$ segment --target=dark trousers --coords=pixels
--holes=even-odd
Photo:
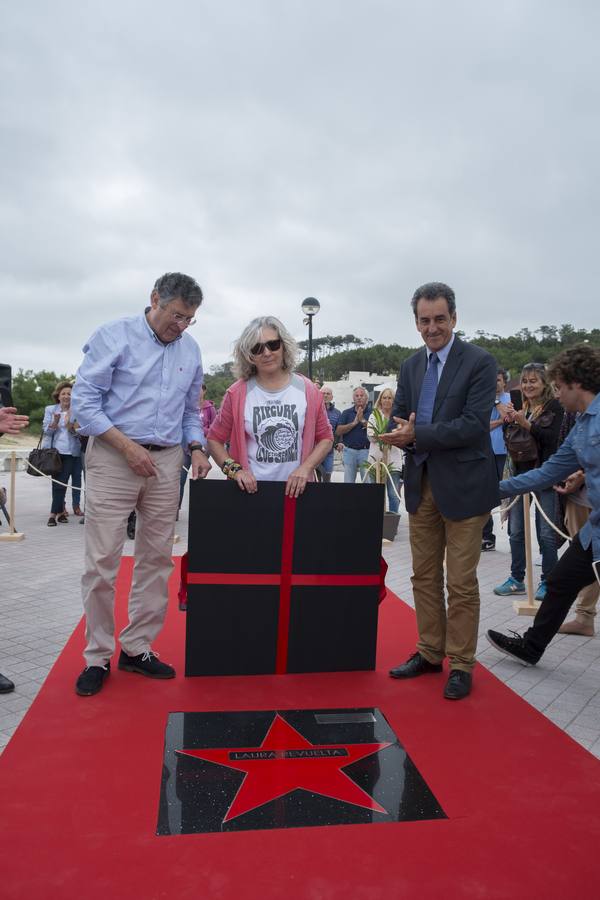
[[[592,564],[593,554],[591,544],[586,550],[582,546],[577,535],[568,548],[547,577],[547,593],[536,615],[532,626],[524,634],[526,648],[536,655],[540,657],[563,623],[580,590],[596,581]]]
[[[495,543],[495,536],[493,532],[493,517],[490,515],[484,527],[482,537],[483,541],[491,541]],[[504,467],[506,459],[506,454],[495,454],[495,459],[497,471],[498,479],[500,482],[502,480]]]
[[[80,503],[81,474],[82,470],[81,457],[77,456],[67,455],[60,454],[62,465],[60,473],[56,477],[56,481],[62,482],[65,486],[71,478],[73,508],[79,507]],[[61,514],[64,508],[66,492],[67,488],[57,484],[53,480],[52,485],[52,497],[51,514]]]

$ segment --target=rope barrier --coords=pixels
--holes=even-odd
[[[380,461],[376,461],[367,466],[365,470],[365,480],[370,471],[374,469],[377,470],[378,466],[382,467],[385,471],[386,477],[385,484],[389,480],[392,486],[394,492],[399,501],[402,499],[391,476],[391,472],[389,466],[381,460]]]
[[[555,525],[549,518],[544,511],[538,499],[535,494],[532,494],[533,501],[535,506],[541,514],[545,520],[554,530],[558,534],[564,539],[570,541],[573,539],[570,535],[566,534]]]
[[[80,487],[72,486],[74,484],[64,483],[45,473],[40,470],[29,461],[27,461],[27,467],[36,471],[41,476],[47,479],[51,482],[67,489],[71,486],[71,489],[78,490],[85,494],[85,487],[83,483]],[[189,469],[182,465],[181,468],[187,473],[189,473]]]

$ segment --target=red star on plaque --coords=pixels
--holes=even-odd
[[[390,746],[390,742],[372,743],[315,745],[310,742],[280,716],[276,714],[260,747],[246,748],[190,749],[177,750],[178,754],[189,756],[244,772],[245,776],[224,818],[224,823],[295,790],[301,789],[385,814],[386,810],[347,775],[344,769],[353,763]]]

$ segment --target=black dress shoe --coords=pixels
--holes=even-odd
[[[105,666],[92,666],[86,667],[78,677],[75,688],[76,692],[79,696],[91,696],[99,692],[102,688],[105,680],[110,673],[110,661],[108,661]]]
[[[390,670],[389,675],[394,678],[410,678],[429,673],[437,673],[442,672],[442,664],[434,664],[430,662],[417,651],[404,663]]]
[[[122,650],[119,657],[118,666],[119,670],[138,673],[152,678],[163,679],[167,679],[174,678],[176,673],[173,667],[159,660],[157,654],[150,650],[136,656],[129,656]]]
[[[458,700],[462,699],[470,694],[472,686],[472,675],[468,672],[462,670],[454,669],[450,673],[444,692],[445,699]]]
[[[4,675],[0,674],[0,693],[8,693],[14,691],[15,687],[14,683]]]

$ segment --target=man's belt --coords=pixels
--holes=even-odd
[[[149,443],[139,443],[139,446],[147,450],[152,451],[161,451],[167,449],[171,449],[172,447],[178,445],[160,445]]]

